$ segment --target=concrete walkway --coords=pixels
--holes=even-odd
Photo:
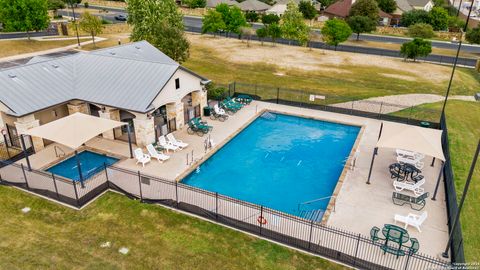
[[[433,94],[405,94],[401,95],[396,95],[377,97],[361,100],[349,102],[338,103],[331,106],[351,109],[351,108],[359,110],[377,113],[377,112],[386,113],[390,113],[398,111],[414,106],[422,105],[423,104],[439,102],[444,100],[444,96]],[[469,101],[475,101],[474,96],[450,96],[449,99]]]

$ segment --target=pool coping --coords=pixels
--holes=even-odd
[[[265,112],[268,112],[286,115],[327,122],[352,126],[360,128],[355,141],[350,152],[331,196],[321,220],[319,223],[323,225],[326,224],[331,213],[334,208],[335,201],[347,176],[348,168],[347,164],[351,163],[354,153],[356,152],[365,128],[366,126],[339,120],[327,119],[309,115],[292,113],[276,109],[269,109],[263,108],[257,112],[240,127],[221,142],[214,147],[206,154],[192,164],[180,174],[176,177],[174,181],[181,183],[181,180],[186,177],[223,147]],[[282,212],[282,213],[290,215],[290,214]],[[300,218],[302,217],[294,216]]]

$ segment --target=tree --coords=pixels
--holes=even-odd
[[[427,11],[421,10],[412,10],[403,13],[400,22],[402,26],[407,27],[414,24],[421,23],[427,23],[427,25],[430,21],[429,13]]]
[[[227,29],[228,32],[232,32],[235,33],[240,34],[240,27],[248,25],[245,17],[243,13],[240,8],[236,6],[232,6],[231,8],[230,6],[230,10],[228,18],[225,22]]]
[[[467,41],[473,44],[480,44],[480,28],[478,27],[471,29],[466,33],[466,37],[465,37]]]
[[[466,23],[465,21],[455,16],[449,16],[448,23],[448,30],[451,32],[459,32],[461,28],[462,29],[463,29]]]
[[[240,28],[240,34],[242,37],[246,37],[247,41],[247,47],[250,47],[250,40],[252,36],[256,33],[254,29],[251,28],[253,27],[247,26],[243,26],[241,27]]]
[[[329,45],[337,47],[341,43],[345,41],[349,38],[352,33],[352,31],[349,26],[345,21],[338,19],[334,18],[327,21],[325,23],[321,30],[322,35],[325,42]]]
[[[429,22],[432,26],[435,31],[443,30],[447,30],[448,26],[448,20],[449,16],[447,11],[443,8],[439,7],[434,7],[429,13]]]
[[[273,23],[269,25],[267,29],[268,33],[268,36],[272,39],[272,43],[275,44],[276,39],[280,38],[282,35],[282,28],[277,23]]]
[[[92,38],[94,48],[96,46],[95,43],[95,36],[102,33],[103,28],[102,21],[101,19],[93,15],[92,15],[87,11],[85,11],[82,15],[80,19],[79,26],[81,30],[90,34]]]
[[[396,9],[397,8],[396,1],[394,0],[376,0],[379,8],[383,11],[387,13],[393,13]]]
[[[280,21],[280,17],[274,14],[266,14],[262,16],[261,20],[264,25],[269,25],[275,23],[277,23],[277,25]]]
[[[431,42],[427,40],[419,39],[421,38],[415,38],[412,41],[404,43],[401,47],[401,55],[405,57],[405,61],[408,57],[408,59],[413,59],[414,62],[417,59],[415,58],[428,56],[432,51]]]
[[[48,10],[47,11],[48,5],[47,0],[0,0],[0,20],[2,21],[4,30],[8,32],[20,31],[27,32],[28,39],[30,39],[29,33],[32,31],[39,31],[48,27],[49,23]]]
[[[258,13],[257,13],[253,11],[249,11],[251,12],[246,12],[245,16],[247,21],[250,22],[257,22],[259,18],[259,17]]]
[[[283,36],[287,39],[292,40],[297,40],[302,46],[307,44],[308,38],[309,28],[304,22],[302,13],[299,10],[297,5],[292,1],[287,4],[287,8],[282,18],[282,24],[281,24]]]
[[[319,0],[319,1],[321,5],[321,6],[325,8],[329,6],[335,2],[337,1],[334,0]]]
[[[419,23],[409,26],[408,31],[408,35],[415,38],[432,38],[434,35],[433,27],[431,25],[423,23]]]
[[[317,11],[312,3],[309,1],[301,0],[298,6],[299,11],[302,13],[302,14],[304,18],[310,20],[314,19],[317,15]]]
[[[189,45],[184,34],[183,16],[178,10],[178,8],[174,0],[127,0],[128,23],[133,26],[131,37],[132,41],[146,40],[152,44],[157,48],[176,61],[181,62],[187,60],[189,53]],[[178,45],[178,47],[172,49],[172,45]]]
[[[368,17],[364,16],[352,16],[347,19],[347,22],[353,32],[357,34],[357,40],[359,40],[359,34],[362,33],[367,33],[375,30],[376,28],[376,21],[374,21]]]
[[[65,2],[61,0],[48,0],[47,6],[48,10],[52,10],[54,14],[54,18],[55,17],[57,16],[57,10],[60,9],[64,9],[66,6]]]
[[[188,6],[186,7],[193,8],[205,8],[206,6],[206,0],[188,0],[186,1],[182,1]]]
[[[222,18],[222,14],[215,10],[211,9],[209,9],[203,18],[202,21],[202,34],[209,32],[213,33],[215,38],[216,33],[222,30],[226,29],[226,27],[225,23]]]
[[[261,45],[263,46],[264,37],[265,38],[267,37],[269,33],[268,34],[267,28],[263,27],[264,28],[260,28],[256,30],[256,34],[260,41],[261,41]]]
[[[350,10],[350,16],[364,16],[368,17],[376,22],[377,22],[379,15],[379,8],[377,2],[374,0],[357,0],[352,6]]]

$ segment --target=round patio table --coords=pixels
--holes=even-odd
[[[403,244],[409,241],[409,236],[408,231],[398,226],[390,224],[385,224],[382,230],[382,234],[385,236],[386,240],[385,244],[386,246],[389,240],[399,244],[399,250]]]
[[[409,177],[416,182],[413,178],[415,176],[412,174],[417,173],[418,175],[419,171],[414,165],[413,165],[406,163],[404,164],[402,164],[401,171],[403,171],[403,172],[405,176],[405,180],[408,180]]]

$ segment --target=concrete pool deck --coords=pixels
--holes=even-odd
[[[177,139],[190,143],[186,149],[172,153],[167,153],[172,157],[167,162],[161,163],[154,159],[144,167],[129,158],[128,144],[121,141],[114,141],[98,137],[91,140],[87,143],[87,147],[117,156],[124,157],[115,166],[173,181],[177,180],[195,168],[257,117],[258,113],[266,109],[301,116],[353,125],[362,126],[363,130],[358,142],[356,165],[353,170],[348,170],[336,196],[335,209],[328,218],[327,225],[368,236],[373,225],[381,228],[384,224],[394,223],[393,216],[397,214],[407,215],[409,213],[419,214],[420,212],[412,210],[408,205],[400,206],[393,204],[391,199],[393,187],[388,169],[388,165],[395,162],[394,150],[380,149],[374,167],[370,185],[366,184],[367,177],[373,151],[382,121],[354,116],[268,103],[254,101],[224,122],[215,121],[204,117],[214,128],[210,136],[215,145],[213,149],[205,151],[204,143],[207,136],[188,135],[185,128],[174,133]],[[444,185],[441,183],[436,201],[427,198],[427,204],[423,211],[428,211],[428,218],[422,226],[421,234],[414,228],[408,227],[409,234],[420,241],[420,253],[436,256],[444,249],[448,236],[447,215],[445,201]],[[74,151],[63,146],[52,144],[30,157],[32,167],[41,169],[58,160],[55,154],[55,146],[59,147],[68,154]],[[431,159],[425,158],[425,167],[423,171],[426,178],[425,190],[432,195],[435,187],[435,183],[441,166],[440,161],[436,162],[434,167],[430,167]]]

